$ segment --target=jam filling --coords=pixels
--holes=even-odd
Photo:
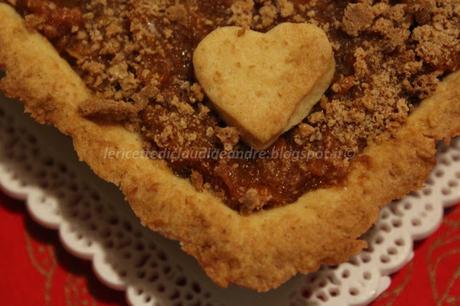
[[[95,94],[95,98],[81,107],[82,114],[89,118],[119,123],[142,134],[149,157],[165,159],[178,176],[188,177],[198,190],[208,190],[221,197],[231,208],[247,213],[295,202],[305,192],[322,187],[338,184],[346,177],[351,163],[369,143],[382,141],[397,131],[420,101],[432,95],[441,79],[447,74],[457,70],[460,62],[460,0],[350,1],[328,0],[218,0],[212,1],[186,0],[113,0],[99,1],[18,0],[10,1],[25,18],[27,25],[43,33],[69,62]],[[209,32],[221,26],[236,25],[265,32],[282,22],[307,22],[316,24],[326,32],[333,46],[337,64],[335,77],[332,85],[312,112],[302,123],[280,137],[272,147],[263,152],[256,152],[240,141],[237,129],[224,125],[193,76],[192,57],[194,48]]]

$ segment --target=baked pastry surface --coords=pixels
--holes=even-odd
[[[366,244],[358,238],[376,221],[380,207],[393,200],[399,198],[421,186],[435,163],[436,140],[449,140],[460,133],[460,72],[454,73],[443,80],[434,95],[421,103],[394,137],[378,143],[372,143],[352,164],[349,175],[340,185],[308,192],[293,204],[249,215],[242,215],[226,206],[221,199],[208,192],[199,192],[185,179],[177,177],[164,162],[158,160],[140,159],[106,158],[106,150],[143,151],[142,137],[119,125],[96,123],[84,118],[77,109],[92,97],[92,93],[65,60],[61,58],[52,45],[39,34],[28,30],[20,16],[9,6],[0,3],[0,64],[6,69],[6,76],[1,81],[0,89],[7,95],[19,99],[37,121],[54,125],[61,131],[72,138],[80,159],[88,163],[98,176],[119,186],[143,224],[169,238],[179,240],[184,250],[195,257],[214,281],[223,287],[232,283],[262,291],[277,287],[297,273],[313,272],[322,264],[336,264],[344,261],[364,248]]]
[[[221,27],[206,36],[195,49],[193,59],[195,75],[209,98],[230,125],[238,127],[242,137],[253,147],[259,150],[266,149],[275,142],[280,135],[302,122],[330,86],[335,73],[335,62],[332,47],[325,33],[319,28],[311,24],[282,23],[265,34],[238,27]]]

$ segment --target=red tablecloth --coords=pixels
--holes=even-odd
[[[13,200],[0,193],[0,305],[36,306],[43,305],[57,306],[64,305],[70,306],[85,305],[126,305],[124,293],[109,290],[96,279],[89,262],[75,258],[64,250],[55,231],[45,229],[30,219],[24,205]],[[448,211],[441,228],[429,238],[417,245],[415,259],[393,277],[392,286],[373,304],[377,306],[390,305],[412,306],[451,305],[460,305],[460,206]]]

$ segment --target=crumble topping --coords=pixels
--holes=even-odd
[[[233,127],[226,127],[224,128],[218,128],[216,135],[218,138],[222,143],[225,151],[232,151],[234,147],[238,144],[239,140],[239,133],[237,129]]]
[[[371,27],[376,17],[374,11],[369,3],[357,3],[355,4],[351,4],[346,7],[342,21],[342,28],[345,32],[351,36],[356,37],[362,32]]]
[[[249,152],[251,156],[237,159],[227,157],[218,158],[175,155],[166,159],[177,174],[189,178],[197,190],[209,190],[222,197],[230,207],[247,213],[293,202],[306,191],[340,182],[345,177],[351,160],[369,144],[389,137],[401,127],[421,100],[432,95],[441,79],[448,73],[458,70],[460,62],[460,0],[408,0],[397,1],[379,0],[340,1],[336,0],[225,0],[208,1],[188,0],[91,0],[87,1],[39,0],[9,0],[25,17],[28,25],[46,35],[80,75],[97,98],[81,107],[82,114],[95,120],[108,120],[120,122],[142,134],[149,149],[182,152],[200,151]],[[333,83],[314,110],[303,122],[284,135],[266,152],[271,158],[263,158],[240,141],[237,129],[224,125],[213,110],[209,108],[209,102],[194,78],[191,58],[195,47],[208,33],[219,26],[236,25],[264,32],[282,22],[308,22],[319,26],[327,33],[335,52],[337,67]],[[289,157],[275,158],[281,152],[289,152]]]

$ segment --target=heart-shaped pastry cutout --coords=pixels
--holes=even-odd
[[[193,61],[196,76],[204,90],[227,124],[238,127],[244,140],[256,149],[264,149],[271,145],[281,134],[301,122],[309,113],[329,86],[335,72],[335,62],[332,47],[324,31],[311,24],[282,23],[265,34],[236,27],[224,27],[216,29],[203,39],[195,50]]]

